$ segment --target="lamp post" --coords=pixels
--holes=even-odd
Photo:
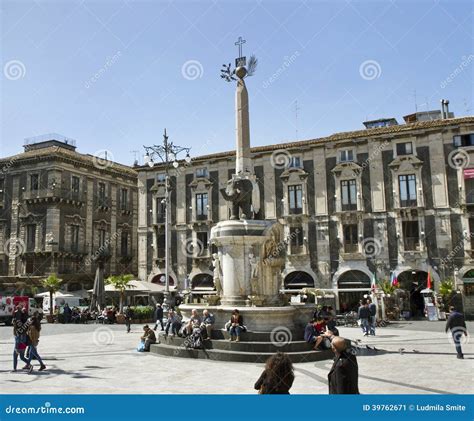
[[[169,176],[170,164],[176,169],[179,167],[178,156],[181,152],[186,152],[185,161],[188,165],[191,161],[191,158],[189,152],[191,148],[178,146],[170,142],[165,128],[163,136],[163,144],[161,145],[144,146],[145,152],[144,161],[151,169],[156,163],[160,163],[164,165],[165,175],[165,196],[164,200],[165,210],[165,303],[169,304],[169,296],[170,292],[169,287],[169,261],[170,239],[170,193]]]

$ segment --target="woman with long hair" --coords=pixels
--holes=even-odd
[[[287,354],[281,352],[277,352],[267,360],[265,368],[260,377],[255,384],[254,388],[259,391],[260,394],[289,394],[289,391],[292,386],[294,379],[293,365]]]
[[[31,364],[32,359],[35,358],[40,364],[39,372],[47,369],[43,362],[37,350],[37,346],[38,346],[41,327],[41,323],[37,313],[36,313],[30,318],[31,323],[28,329],[29,344],[29,348],[28,353],[29,354],[28,361],[28,368],[32,367]]]

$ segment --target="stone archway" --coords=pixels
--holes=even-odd
[[[359,301],[364,297],[362,296],[370,291],[371,283],[371,276],[364,271],[357,269],[349,269],[339,274],[336,280],[339,300],[339,307],[341,312],[352,311],[357,311],[359,305]]]
[[[284,279],[284,289],[293,289],[298,290],[304,288],[314,288],[315,284],[314,278],[308,273],[304,271],[294,271],[287,274]]]
[[[163,273],[158,273],[153,276],[150,282],[153,283],[163,286],[165,286],[165,274]],[[175,281],[174,279],[170,274],[169,279],[169,286],[171,287],[175,286]]]
[[[201,289],[214,289],[214,287],[213,276],[207,273],[199,273],[194,276],[191,281],[191,288],[192,290]]]

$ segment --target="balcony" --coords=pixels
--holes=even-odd
[[[301,215],[303,212],[303,208],[301,207],[296,207],[294,208],[290,208],[288,209],[289,213],[289,215]]]
[[[110,197],[108,197],[99,195],[97,196],[96,196],[94,201],[95,203],[96,208],[100,210],[109,210],[111,207],[111,201]]]
[[[341,206],[341,210],[344,212],[349,211],[356,211],[357,209],[357,204],[342,204]]]
[[[405,237],[404,240],[404,249],[406,252],[413,251],[420,251],[420,242],[418,237]]]
[[[130,215],[132,212],[132,206],[128,203],[121,203],[119,208],[119,212],[123,215]]]
[[[409,199],[407,200],[400,200],[400,207],[404,208],[409,207],[417,207],[417,199]]]
[[[86,201],[86,192],[73,191],[69,189],[61,188],[47,188],[43,189],[33,190],[24,191],[22,195],[23,200],[30,204],[38,203],[53,202],[62,202],[75,205],[82,206]]]
[[[351,243],[348,243],[344,244],[344,253],[351,254],[360,252],[359,251],[359,246],[356,242],[355,244]]]
[[[162,212],[164,213],[159,213],[155,214],[154,219],[154,224],[156,225],[165,224],[166,222],[166,213]]]
[[[291,245],[290,247],[290,251],[291,255],[300,255],[304,253],[304,247],[301,245]]]

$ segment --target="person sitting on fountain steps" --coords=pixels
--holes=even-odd
[[[242,331],[244,331],[243,318],[240,314],[238,309],[235,309],[232,313],[231,319],[229,323],[229,330],[230,336],[229,340],[239,342],[240,340],[240,336]]]
[[[314,319],[309,321],[306,327],[305,326],[304,337],[305,341],[312,345],[314,350],[323,349],[329,349],[330,343],[327,338],[327,337],[322,334],[326,331],[324,320],[318,320]]]

